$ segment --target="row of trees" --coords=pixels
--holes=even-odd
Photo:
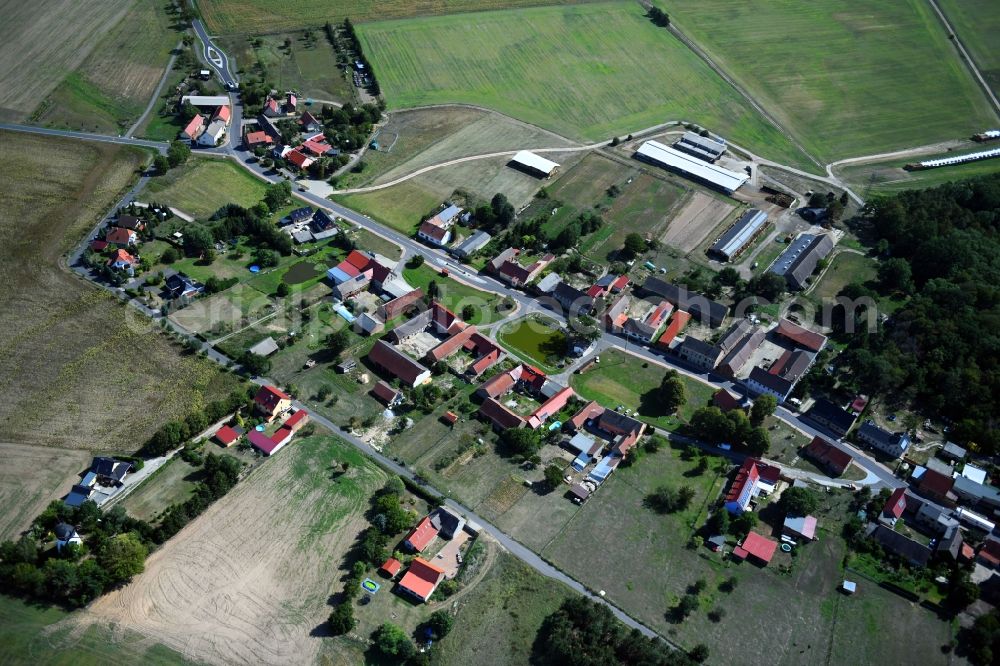
[[[234,391],[226,399],[209,402],[204,408],[192,412],[182,420],[170,421],[163,425],[143,446],[140,450],[141,455],[152,457],[160,456],[171,450],[176,448],[224,416],[244,407],[249,407],[252,403],[254,392],[252,387],[248,386],[243,389]]]
[[[759,415],[768,411],[763,407],[758,409],[754,419],[759,421],[755,424],[743,410],[735,409],[725,413],[717,407],[701,407],[694,412],[687,428],[690,435],[708,443],[715,444],[726,443],[743,447],[747,453],[757,456],[766,454],[770,446],[770,438],[768,432],[761,424],[764,420]]]

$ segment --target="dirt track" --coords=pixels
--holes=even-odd
[[[685,253],[693,251],[733,208],[733,206],[713,197],[696,191],[670,223],[668,229],[661,239],[665,244],[681,250]]]
[[[374,467],[353,461],[347,479],[330,480],[330,466],[340,455],[327,440],[315,440],[307,446],[297,441],[257,470],[147,560],[146,571],[126,587],[100,598],[85,615],[86,620],[110,621],[121,628],[139,632],[198,661],[211,663],[304,664],[315,661],[321,644],[330,595],[340,589],[340,561],[360,530],[367,524],[362,514],[369,490],[382,483],[384,475]]]

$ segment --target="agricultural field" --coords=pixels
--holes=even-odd
[[[701,191],[695,191],[685,202],[662,237],[663,243],[678,250],[684,254],[688,254],[695,250],[723,220],[727,219],[734,209],[733,205]]]
[[[995,116],[952,46],[929,4],[918,0],[904,0],[888,3],[871,0],[836,0],[804,6],[795,0],[754,0],[735,6],[725,0],[669,0],[663,4],[677,28],[695,40],[729,74],[755,98],[816,157],[825,162],[852,156],[872,154],[966,136],[996,123]],[[732,141],[743,143],[733,134]]]
[[[967,147],[956,151],[907,159],[898,159],[843,166],[834,170],[838,175],[855,186],[856,191],[888,196],[904,190],[929,188],[949,182],[1000,172],[1000,157],[957,165],[924,170],[909,171],[902,168],[908,163],[956,156],[985,150],[990,144],[974,144],[970,142]]]
[[[165,421],[186,415],[190,410],[237,387],[237,379],[197,356],[181,355],[179,348],[153,329],[152,324],[104,290],[89,285],[60,267],[61,257],[90,230],[135,179],[135,171],[149,159],[146,153],[135,149],[16,133],[0,133],[0,158],[11,164],[1,199],[6,214],[0,222],[0,232],[9,240],[0,247],[0,274],[6,287],[0,293],[0,374],[12,399],[0,405],[0,441],[67,448],[133,451]]]
[[[781,133],[747,105],[740,95],[680,41],[648,20],[637,3],[600,3],[380,22],[359,26],[360,37],[391,109],[441,103],[460,102],[485,106],[575,139],[600,140],[674,120],[697,122],[771,159],[816,169]]]
[[[310,663],[320,653],[324,639],[316,631],[329,614],[328,596],[340,590],[340,571],[359,531],[368,525],[364,515],[370,495],[383,484],[387,476],[349,445],[331,437],[316,436],[297,440],[256,470],[148,559],[145,571],[128,586],[106,595],[91,605],[86,614],[95,620],[118,624],[121,629],[137,632],[208,663],[239,661],[275,663]],[[351,463],[347,474],[330,473],[344,461]]]
[[[68,492],[71,486],[79,481],[79,473],[90,464],[90,456],[86,451],[51,448],[43,448],[11,443],[0,443],[0,452],[5,463],[0,469],[0,502],[5,508],[0,521],[0,540],[15,539],[47,505],[50,500],[60,497]]]
[[[140,663],[152,666],[169,666],[195,664],[176,652],[156,643],[132,631],[120,632],[110,627],[76,622],[81,617],[80,613],[71,614],[54,607],[45,608],[0,594],[0,662],[14,666],[36,665],[42,663],[54,666],[104,666],[110,663]]]
[[[323,31],[321,22],[311,30],[312,38],[307,37],[307,32],[274,33],[270,30],[261,35],[236,35],[220,40],[220,45],[230,58],[234,59],[239,70],[247,73],[264,71],[280,90],[296,90],[303,99],[341,103],[355,102],[355,95],[353,85],[343,68],[338,67],[336,52]],[[287,39],[290,45],[287,49],[284,45]]]
[[[42,4],[7,2],[3,4],[4,19],[0,27],[0,62],[4,63],[0,84],[5,92],[4,100],[0,106],[0,120],[11,122],[23,121],[65,78],[79,66],[98,45],[106,33],[126,15],[135,0],[110,0],[102,3],[48,3]]]
[[[659,387],[666,371],[666,367],[617,350],[611,350],[601,354],[601,361],[582,373],[572,375],[570,385],[583,397],[589,400],[596,400],[605,407],[613,409],[619,405],[623,405],[630,410],[639,410],[639,419],[665,429],[674,430],[680,425],[680,421],[686,421],[696,409],[707,405],[714,391],[712,386],[679,374],[684,382],[687,393],[687,404],[680,407],[676,417],[662,415],[650,393]]]
[[[142,197],[179,209],[187,214],[199,219],[207,219],[221,207],[231,202],[247,208],[263,200],[266,184],[248,171],[228,159],[192,158],[185,166],[170,170],[167,174],[151,179]]]
[[[211,32],[220,34],[241,33],[263,33],[308,28],[321,28],[327,22],[341,21],[349,17],[354,23],[405,17],[465,12],[547,4],[569,3],[580,0],[421,0],[417,3],[410,0],[351,0],[331,6],[328,0],[286,0],[278,4],[267,0],[204,0],[197,5],[201,14]]]
[[[1000,95],[1000,43],[997,38],[1000,33],[1000,13],[992,0],[939,0],[939,4],[958,36],[969,52],[987,83],[995,94]]]
[[[124,132],[144,111],[162,76],[172,50],[180,41],[181,33],[167,9],[171,6],[165,2],[144,0],[133,5],[124,18],[111,29],[78,68],[66,77],[32,114],[32,122],[44,126],[116,134]]]

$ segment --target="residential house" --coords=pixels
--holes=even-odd
[[[293,166],[303,171],[307,169],[315,162],[314,158],[307,155],[303,150],[295,149],[285,154],[284,159]]]
[[[319,208],[315,212],[310,223],[310,227],[314,232],[319,233],[338,229],[335,220],[325,209]]]
[[[811,515],[803,516],[796,516],[788,515],[785,519],[783,524],[782,535],[797,540],[801,540],[812,541],[816,540],[817,518]]]
[[[675,349],[680,358],[688,363],[701,370],[708,372],[712,371],[722,355],[722,351],[718,347],[688,335],[684,339]]]
[[[390,409],[402,402],[403,398],[403,393],[393,388],[385,382],[380,379],[371,390],[371,394],[382,402]]]
[[[135,231],[118,227],[110,228],[104,238],[107,243],[121,248],[132,247],[136,245],[138,241],[138,235]]]
[[[840,476],[845,472],[852,462],[852,456],[829,442],[817,436],[803,450],[804,457],[808,458],[826,470],[830,475],[835,477]]]
[[[320,120],[315,117],[311,112],[307,110],[300,115],[299,123],[304,132],[314,132],[322,130],[323,125]]]
[[[948,475],[932,469],[922,468],[923,470],[915,482],[914,487],[920,494],[938,503],[949,506],[955,506],[957,502],[957,496],[952,491],[953,479]]]
[[[622,292],[630,284],[630,280],[627,275],[621,275],[616,278],[611,284],[610,288],[611,292],[616,294]]]
[[[204,287],[182,273],[176,273],[167,277],[165,281],[165,285],[168,295],[172,298],[192,297],[203,291]]]
[[[922,502],[913,514],[912,521],[923,530],[930,533],[936,537],[940,537],[955,528],[959,527],[961,523],[948,509],[938,506],[930,502]]]
[[[751,500],[759,494],[759,488],[760,474],[755,460],[748,458],[738,470],[737,474],[726,495],[724,507],[732,514],[740,514],[748,510]]]
[[[434,224],[429,220],[422,223],[418,230],[417,235],[418,238],[430,244],[440,247],[447,245],[452,240],[452,234],[450,230]]]
[[[967,454],[966,449],[950,441],[945,443],[941,450],[937,453],[941,457],[955,461],[963,461]]]
[[[419,557],[412,561],[408,570],[399,583],[399,589],[422,602],[426,602],[430,599],[439,583],[444,579],[446,571]]]
[[[198,144],[207,147],[213,147],[219,144],[226,132],[227,124],[221,120],[213,120],[198,138]]]
[[[230,123],[232,118],[232,112],[229,105],[222,105],[217,107],[212,117],[213,122],[217,120],[223,122],[227,127]]]
[[[105,264],[113,270],[120,270],[125,272],[130,276],[134,275],[134,268],[137,264],[136,258],[124,249],[118,249],[111,256]]]
[[[738,409],[742,409],[743,406],[739,398],[724,388],[720,388],[713,394],[712,401],[712,405],[719,408],[723,413]]]
[[[283,116],[284,112],[279,102],[274,98],[269,96],[264,104],[263,113],[266,117],[273,118]]]
[[[787,351],[766,370],[760,367],[754,367],[746,381],[746,385],[749,391],[758,395],[767,393],[774,396],[780,405],[788,398],[798,380],[806,373],[816,356],[803,350],[795,351]]]
[[[564,282],[559,282],[552,291],[552,296],[565,310],[569,316],[591,313],[594,307],[594,300],[583,292],[571,286]]]
[[[605,408],[594,401],[590,401],[567,422],[566,426],[571,432],[583,430],[585,426],[590,424],[604,413]]]
[[[550,295],[556,287],[556,286],[562,282],[562,278],[559,274],[552,272],[542,277],[534,286],[535,292],[539,295]]]
[[[205,117],[200,114],[196,114],[188,123],[182,131],[181,134],[181,138],[194,141],[201,135],[205,127]]]
[[[379,306],[378,311],[378,316],[385,321],[389,321],[417,307],[424,294],[421,289],[415,289],[404,295],[386,302]]]
[[[434,526],[429,516],[425,516],[410,532],[404,539],[404,546],[411,551],[416,552],[422,552],[436,537],[438,533],[438,529]]]
[[[258,130],[256,131],[247,131],[244,137],[244,144],[247,149],[251,150],[259,146],[266,146],[274,144],[274,139],[266,132],[262,130]]]
[[[432,523],[438,530],[439,536],[445,539],[452,540],[456,534],[461,533],[466,523],[465,519],[444,506],[440,506],[430,515]]]
[[[259,387],[254,399],[255,408],[270,421],[280,414],[288,410],[291,406],[291,397],[276,387],[267,385]]]
[[[54,529],[54,533],[56,538],[56,545],[57,551],[61,551],[63,547],[71,545],[82,545],[82,539],[72,525],[63,522],[56,525]]]
[[[431,377],[431,371],[383,340],[377,340],[369,353],[368,359],[378,368],[398,379],[408,386],[414,387],[429,381]]]
[[[687,312],[712,328],[720,327],[724,321],[728,311],[727,307],[700,294],[689,291],[686,287],[674,285],[654,277],[649,277],[642,285],[641,292],[663,298],[678,308]]]
[[[674,314],[673,317],[663,333],[659,338],[656,344],[662,349],[669,350],[671,343],[676,337],[688,324],[692,317],[689,313],[681,309],[677,309]]]
[[[749,559],[762,566],[766,566],[771,560],[778,547],[778,542],[751,530],[740,545],[735,547],[732,554],[736,558],[742,560]]]
[[[119,214],[114,222],[112,223],[114,227],[130,230],[137,233],[145,230],[146,226],[145,222],[141,219],[135,216],[127,214]]]
[[[929,547],[906,536],[885,525],[877,524],[870,524],[867,532],[868,536],[878,543],[888,552],[892,553],[914,566],[925,567],[933,555]]]
[[[966,477],[959,475],[954,480],[952,490],[961,501],[973,507],[979,507],[984,511],[991,513],[1000,507],[1000,491],[993,486],[978,483]]]
[[[893,526],[906,510],[907,506],[907,497],[904,486],[894,489],[880,512],[877,522]]]
[[[996,537],[990,536],[984,542],[976,554],[976,561],[985,566],[992,569],[1000,569],[1000,540]]]
[[[852,427],[856,419],[856,415],[841,408],[828,400],[821,398],[815,401],[813,405],[805,414],[806,418],[821,427],[833,433],[838,437],[843,437]]]
[[[528,265],[524,267],[517,259],[519,251],[513,257],[503,262],[496,269],[496,276],[502,281],[515,288],[520,288],[525,286],[539,275],[545,267],[555,259],[555,255],[547,254]]]
[[[125,477],[132,469],[132,465],[130,462],[120,461],[110,457],[100,456],[93,459],[90,471],[96,476],[96,483],[103,486],[113,487],[121,485]]]
[[[892,433],[878,426],[872,421],[867,421],[858,430],[856,434],[859,441],[870,446],[880,452],[894,458],[899,458],[907,449],[910,443],[909,436],[905,433]]]

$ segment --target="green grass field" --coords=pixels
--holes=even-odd
[[[679,29],[697,41],[712,57],[811,151],[824,162],[966,136],[996,123],[996,119],[964,65],[960,61],[928,3],[918,0],[882,2],[875,0],[833,0],[805,5],[795,0],[752,0],[734,5],[726,0],[669,0],[661,3]]]
[[[581,374],[573,374],[570,384],[582,397],[596,401],[611,409],[623,404],[628,410],[638,410],[640,419],[662,428],[673,430],[680,424],[677,418],[665,416],[644,396],[659,387],[666,371],[664,367],[620,351],[612,350],[601,354],[601,363]],[[681,406],[677,413],[680,419],[687,420],[698,407],[706,406],[715,390],[709,385],[680,375],[687,391],[687,403]]]
[[[165,509],[172,504],[186,501],[191,495],[198,480],[199,470],[183,460],[179,456],[175,456],[122,500],[119,503],[130,515],[141,520],[152,521]],[[211,452],[217,453],[216,449]]]
[[[214,33],[265,33],[303,28],[321,28],[326,21],[336,22],[348,17],[357,22],[437,14],[444,14],[516,7],[577,2],[582,0],[418,0],[345,0],[335,3],[324,0],[287,0],[277,3],[266,0],[203,0],[197,5],[210,31]]]
[[[846,285],[853,283],[863,284],[876,278],[876,262],[871,258],[852,252],[840,252],[834,258],[820,281],[809,294],[815,298],[820,299],[834,298]]]
[[[924,170],[909,171],[902,168],[907,164],[913,162],[947,157],[985,150],[992,144],[984,144],[958,150],[953,152],[908,159],[901,159],[846,166],[836,170],[840,176],[855,186],[857,191],[886,195],[909,189],[923,189],[954,181],[1000,172],[1000,158],[995,158],[957,165]]]
[[[466,322],[478,325],[492,323],[500,318],[495,309],[501,299],[495,294],[483,291],[449,278],[442,277],[434,270],[425,264],[415,269],[407,268],[403,269],[403,277],[412,287],[423,289],[426,294],[430,281],[435,281],[440,289],[438,300],[455,313],[460,315],[464,305],[472,305],[476,313]]]
[[[1000,13],[994,0],[939,0],[938,3],[962,42],[970,52],[980,71],[995,94],[1000,95]]]
[[[338,203],[363,213],[392,228],[405,234],[414,233],[419,224],[421,215],[440,203],[440,199],[437,195],[422,188],[410,180],[395,186],[371,192],[346,195],[335,195],[331,198]]]
[[[165,175],[152,178],[143,197],[180,209],[183,212],[200,219],[208,218],[225,204],[234,203],[244,207],[250,207],[262,200],[265,192],[265,183],[228,159],[224,160],[191,158],[188,164],[170,171]]]
[[[362,25],[359,30],[365,50],[372,63],[391,109],[447,102],[464,102],[486,106],[571,137],[598,140],[678,119],[701,123],[737,142],[779,161],[807,165],[807,160],[771,124],[749,109],[744,100],[691,51],[664,30],[651,24],[637,3],[603,3],[424,18]]]
[[[551,361],[565,357],[565,343],[566,335],[556,321],[542,317],[529,317],[504,328],[498,336],[500,342],[518,356],[548,372],[556,372]]]
[[[105,35],[83,63],[62,82],[42,104],[33,116],[33,121],[44,126],[108,133],[121,133],[142,114],[162,75],[171,51],[180,40],[181,34],[177,30],[165,3],[142,1],[134,4],[122,20]]]

